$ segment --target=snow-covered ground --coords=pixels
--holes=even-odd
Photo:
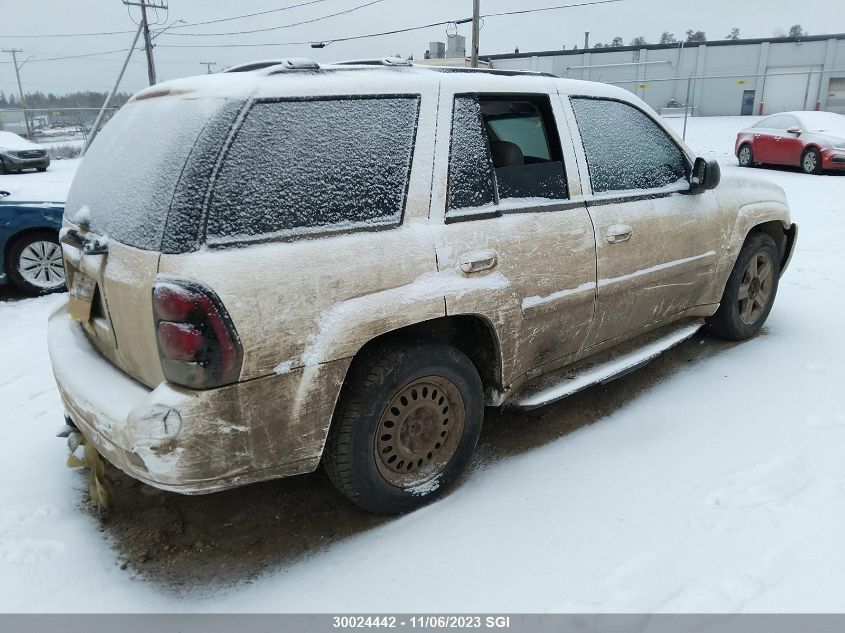
[[[696,337],[634,375],[533,413],[490,415],[474,468],[458,488],[441,501],[405,517],[363,524],[340,496],[327,496],[350,518],[325,529],[345,536],[309,547],[297,560],[263,567],[259,576],[235,570],[235,583],[178,589],[140,572],[144,564],[121,570],[118,537],[83,508],[85,479],[64,467],[65,443],[53,437],[62,420],[45,347],[45,317],[63,302],[62,296],[0,303],[2,436],[0,491],[0,611],[255,611],[736,612],[842,612],[845,608],[845,549],[841,545],[845,514],[845,396],[843,392],[845,257],[845,178],[758,169],[741,172],[784,186],[800,229],[798,247],[764,331],[754,339],[737,345]],[[292,506],[274,508],[279,534],[256,527],[255,540],[299,541],[324,516],[295,514],[298,506],[322,508],[323,498],[311,505],[312,479],[286,481]],[[223,503],[232,496],[195,498],[192,508]],[[724,161],[725,176],[739,172],[734,161]],[[724,123],[716,119],[707,138],[715,138]],[[225,526],[182,526],[219,533]],[[232,521],[250,522],[249,509]]]
[[[53,160],[46,172],[40,173],[33,170],[28,170],[18,174],[8,174],[0,175],[0,190],[10,192],[9,200],[23,201],[52,202],[64,202],[72,179],[77,169],[81,159],[74,159]]]

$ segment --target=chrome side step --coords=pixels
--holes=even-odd
[[[595,384],[604,384],[621,377],[645,365],[663,352],[693,336],[704,324],[703,319],[692,323],[688,322],[667,332],[658,338],[651,338],[644,344],[625,353],[606,360],[589,363],[580,367],[566,368],[540,378],[526,387],[509,405],[516,408],[533,409],[557,401]],[[558,381],[553,378],[559,376]]]

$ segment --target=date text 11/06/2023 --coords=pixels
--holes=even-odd
[[[427,629],[510,629],[510,616],[484,616],[466,615],[462,616],[448,615],[421,615],[414,616],[333,616],[332,621],[333,628],[340,629],[394,628]]]

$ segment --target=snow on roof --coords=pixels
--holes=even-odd
[[[11,132],[5,131],[0,131],[0,149],[11,150],[18,150],[41,149],[40,146],[25,139]]]
[[[302,60],[277,60],[265,60],[261,62],[242,64],[241,69],[255,65],[255,70],[200,75],[163,82],[141,91],[134,96],[135,101],[161,96],[180,96],[184,98],[238,98],[278,96],[414,92],[440,85],[452,88],[456,91],[525,90],[527,82],[536,82],[537,92],[558,90],[562,94],[610,97],[627,101],[635,99],[629,91],[612,85],[580,80],[559,78],[548,74],[494,69],[446,68],[417,65],[375,64],[369,59],[359,63],[324,64],[317,67],[302,64]]]
[[[845,116],[833,112],[811,111],[802,111],[793,113],[808,131],[821,132],[839,137],[845,138]]]

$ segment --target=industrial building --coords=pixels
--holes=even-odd
[[[769,114],[782,111],[819,109],[845,113],[845,33],[809,36],[694,42],[534,52],[522,52],[485,56],[494,68],[547,72],[557,76],[611,83],[630,90],[660,112],[682,111],[686,106],[690,114],[703,116]]]

